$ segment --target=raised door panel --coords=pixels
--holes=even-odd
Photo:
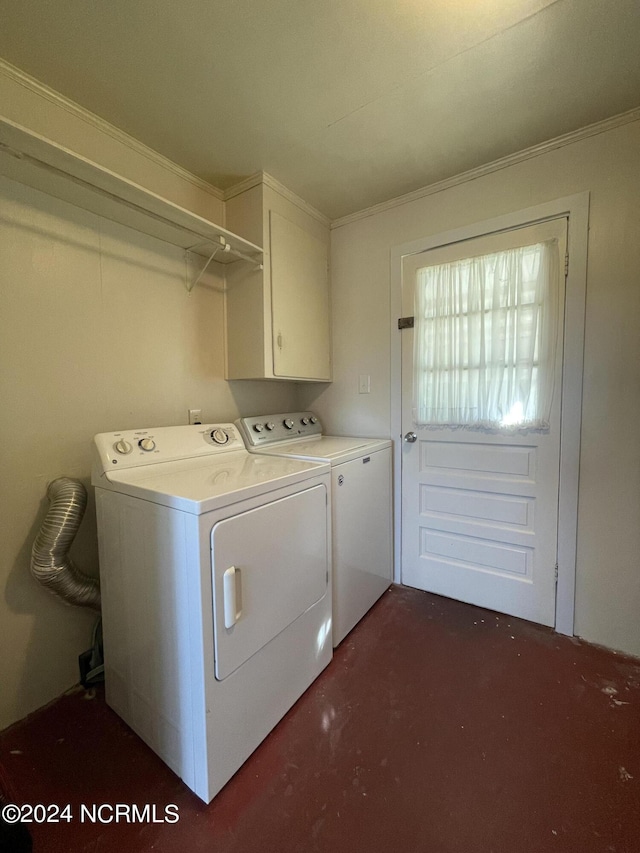
[[[278,377],[329,381],[331,377],[330,352],[330,319],[327,245],[312,234],[271,210],[270,216],[271,289],[274,375]]]

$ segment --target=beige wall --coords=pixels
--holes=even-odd
[[[332,231],[332,284],[335,382],[329,387],[303,389],[304,404],[317,407],[332,432],[390,435],[390,247],[583,191],[591,191],[588,264],[583,421],[580,481],[576,614],[576,633],[591,641],[640,656],[640,443],[636,430],[640,421],[640,121],[578,142],[465,183],[347,224]],[[358,373],[371,374],[371,395],[358,395]]]
[[[98,570],[94,501],[89,483],[91,439],[94,433],[122,428],[186,423],[188,408],[201,408],[205,421],[231,421],[239,415],[296,408],[296,386],[288,383],[224,382],[224,346],[223,281],[213,273],[188,296],[185,286],[185,261],[181,250],[100,218],[37,191],[0,177],[0,506],[0,729],[46,703],[78,681],[77,655],[89,647],[94,617],[86,611],[66,606],[31,579],[29,568],[31,546],[48,506],[46,485],[57,476],[79,477],[89,489],[89,506],[71,553],[79,567],[95,575]],[[223,216],[221,201],[195,183],[122,141],[88,125],[83,136],[78,117],[43,98],[38,106],[31,91],[23,93],[28,103],[17,109],[19,91],[8,100],[6,81],[0,78],[0,112],[73,148],[80,139],[87,156],[220,223]]]
[[[30,548],[48,505],[46,484],[59,475],[78,477],[89,487],[91,438],[97,432],[130,427],[186,423],[188,407],[201,407],[205,421],[230,421],[242,414],[293,409],[295,388],[282,383],[224,382],[223,282],[212,275],[189,296],[184,285],[184,260],[182,251],[107,221],[0,177],[0,435],[2,439],[0,590],[0,729],[64,691],[78,680],[77,654],[90,646],[91,615],[64,605],[37,585],[29,573]],[[97,548],[92,488],[89,506],[72,554],[80,568],[97,574]]]

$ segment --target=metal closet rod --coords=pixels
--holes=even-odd
[[[245,253],[235,248],[228,242],[224,236],[218,234],[219,245],[216,244],[214,239],[210,239],[204,240],[186,250],[194,253],[198,247],[210,245],[215,246],[213,253],[207,262],[207,266],[219,250],[233,255],[239,259],[247,261],[258,266],[261,270],[263,267],[262,263],[255,257]]]
[[[199,282],[212,261],[213,261],[218,252],[223,252],[232,254],[239,259],[247,261],[255,266],[259,270],[263,270],[263,264],[255,258],[250,256],[235,249],[230,245],[222,235],[218,235],[219,246],[212,240],[197,244],[186,250],[186,254],[196,254],[195,250],[202,246],[214,246],[213,250],[206,261],[196,279],[192,283],[187,282],[186,287],[190,294]]]
[[[32,155],[18,150],[0,141],[0,149],[19,160],[25,160],[42,169],[100,195],[158,222],[199,238],[199,242],[185,251],[192,251],[199,246],[212,245],[216,247],[205,265],[205,270],[218,251],[222,250],[240,259],[258,265],[261,270],[263,266],[258,259],[236,249],[221,235],[216,235],[220,245],[215,243],[216,238],[207,238],[195,231],[109,191],[48,163]]]

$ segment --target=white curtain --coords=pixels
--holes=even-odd
[[[553,394],[558,298],[557,275],[557,244],[555,240],[443,264],[425,267],[417,271],[415,298],[414,357],[414,420],[417,425],[516,430],[529,428],[548,429]]]

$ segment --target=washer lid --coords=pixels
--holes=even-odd
[[[318,436],[314,438],[293,440],[289,442],[279,442],[267,446],[263,445],[259,449],[260,453],[285,456],[300,459],[326,461],[333,465],[339,464],[392,446],[391,441],[387,439],[376,439],[356,437]]]
[[[303,482],[312,477],[329,472],[329,465],[288,458],[275,458],[250,454],[245,451],[233,451],[217,456],[178,460],[109,472],[109,477],[100,483],[102,487],[186,512],[199,514],[267,493],[276,489]]]

